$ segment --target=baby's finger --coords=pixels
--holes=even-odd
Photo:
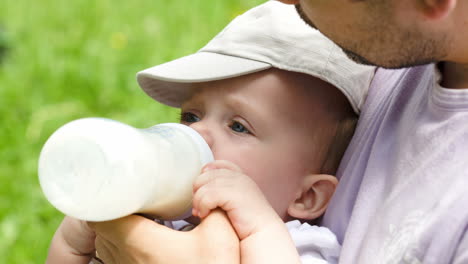
[[[201,174],[194,180],[193,185],[193,193],[195,194],[201,187],[214,182],[217,177],[219,182],[220,172],[219,170],[211,170],[213,171],[208,171]]]
[[[211,211],[218,207],[223,207],[224,201],[220,200],[220,197],[217,190],[210,187],[206,185],[198,189],[193,198],[193,204],[194,212],[196,212],[198,217],[203,218],[207,216]]]
[[[193,191],[195,194],[198,190],[198,189],[205,185],[211,184],[214,185],[220,185],[228,179],[235,176],[239,174],[238,172],[234,172],[230,170],[226,169],[213,169],[215,170],[210,170],[203,173],[196,178],[193,184]]]
[[[202,174],[197,177],[193,184],[193,192],[195,193],[200,187],[209,183],[213,181],[219,181],[218,179],[223,176],[228,177],[242,173],[242,170],[238,166],[231,162],[223,160],[218,160],[206,165],[202,170]]]
[[[235,172],[239,172],[242,173],[242,169],[238,166],[232,162],[225,160],[217,160],[215,161],[210,163],[206,165],[202,168],[202,173],[210,170],[219,169],[224,169],[231,170]]]

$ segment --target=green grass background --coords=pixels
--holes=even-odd
[[[66,122],[82,117],[97,116],[115,119],[140,128],[148,127],[157,123],[177,120],[177,111],[160,105],[145,95],[139,88],[135,80],[135,73],[140,70],[194,52],[201,47],[233,18],[265,0],[182,0],[174,1],[152,0],[74,0],[70,1],[56,0],[0,0],[0,91],[0,263],[44,263],[50,239],[63,216],[46,201],[39,186],[37,174],[37,161],[41,147],[51,133]]]

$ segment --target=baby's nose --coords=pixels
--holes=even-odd
[[[190,127],[199,133],[204,139],[210,148],[214,147],[213,146],[213,137],[212,132],[209,125],[208,126],[207,122],[200,121],[191,124]]]

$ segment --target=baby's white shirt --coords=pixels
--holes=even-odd
[[[334,264],[338,263],[339,256],[341,249],[341,247],[337,240],[336,236],[328,228],[314,225],[310,225],[307,223],[302,223],[297,220],[292,220],[294,221],[287,222],[286,225],[298,252],[300,256],[302,264]]]

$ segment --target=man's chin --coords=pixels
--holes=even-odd
[[[374,63],[371,62],[362,56],[357,54],[354,52],[344,49],[343,50],[344,52],[347,56],[349,58],[355,62],[359,64],[367,65],[372,66],[379,66]]]
[[[393,59],[389,60],[382,60],[378,62],[372,62],[360,55],[348,50],[343,49],[344,53],[352,60],[357,63],[365,65],[374,66],[389,69],[399,69],[403,68],[419,66],[428,64],[433,63],[438,61],[437,59],[430,57],[429,58],[416,60],[410,56],[406,56],[404,60]]]

